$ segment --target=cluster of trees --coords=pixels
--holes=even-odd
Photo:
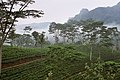
[[[32,33],[32,35],[34,38],[36,42],[35,41],[35,45],[36,47],[40,45],[42,48],[43,44],[47,43],[47,38],[45,38],[45,32],[39,33],[35,31]]]
[[[59,38],[62,37],[64,43],[68,42],[71,43],[69,42],[85,45],[89,45],[90,49],[90,60],[92,59],[92,55],[93,47],[97,46],[100,47],[107,47],[111,48],[115,50],[120,50],[120,33],[117,28],[118,27],[114,27],[110,28],[106,26],[104,26],[104,23],[100,21],[96,21],[91,19],[84,21],[74,21],[72,20],[68,22],[63,24],[52,22],[49,27],[49,32],[53,34],[54,34],[55,39],[56,43],[59,43]],[[99,53],[100,55],[100,52]]]
[[[16,34],[15,31],[11,33],[10,34],[8,38],[6,39],[9,41],[5,42],[9,44],[10,42],[11,46],[24,47],[41,47],[44,45],[42,44],[47,44],[48,42],[47,38],[45,36],[45,32],[40,33],[36,31],[34,31],[31,33],[32,28],[30,27],[32,26],[27,26],[22,30],[24,30],[24,34]]]
[[[63,24],[52,22],[49,27],[49,30],[50,34],[54,34],[56,44],[57,43],[61,42],[60,41],[61,36],[63,39],[64,44],[66,42],[70,42],[75,43],[73,42],[78,42],[82,44],[98,44],[99,42],[99,45],[104,46],[113,46],[113,45],[117,48],[115,49],[119,49],[119,45],[118,44],[120,40],[120,33],[117,28],[118,27],[114,27],[110,28],[106,26],[104,26],[104,23],[100,21],[91,20],[90,18],[90,20],[82,21],[74,21],[72,20],[68,22]]]
[[[59,43],[60,39],[61,36],[63,39],[64,44],[66,42],[70,42],[70,41],[74,42],[75,38],[76,38],[77,30],[76,26],[72,25],[67,23],[63,24],[58,23],[58,24],[54,22],[52,22],[49,27],[49,30],[50,34],[54,34],[56,44],[57,43]]]

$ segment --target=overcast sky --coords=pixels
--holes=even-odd
[[[81,12],[79,11],[83,8],[86,8],[90,10],[91,10],[97,7],[106,7],[111,6],[109,7],[116,5],[119,1],[120,3],[120,0],[35,0],[36,2],[30,6],[28,7],[30,8],[39,10],[43,10],[45,14],[43,15],[44,16],[38,19],[34,19],[30,18],[22,20],[20,19],[18,23],[19,24],[35,23],[46,22],[54,22],[52,21],[56,22],[63,23],[67,21],[70,17],[74,17],[77,14]]]

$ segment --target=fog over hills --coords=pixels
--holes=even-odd
[[[120,1],[118,4],[111,7],[99,7],[94,9],[90,11],[87,9],[82,9],[79,14],[75,15],[76,16],[70,19],[72,20],[78,20],[76,21],[91,19],[102,21],[106,24],[110,24],[111,26],[111,24],[116,25],[120,25]]]
[[[120,29],[120,1],[118,4],[111,7],[99,7],[94,9],[90,11],[87,9],[82,9],[79,14],[75,15],[76,16],[68,20],[78,20],[76,21],[91,19],[91,18],[95,20],[104,21],[106,26],[111,27],[118,27],[119,31]],[[45,22],[41,23],[37,23],[25,24],[21,24],[16,26],[16,33],[18,33],[23,34],[24,32],[24,30],[23,29],[27,26],[31,26],[32,29],[31,34],[34,30],[35,31],[42,33],[40,32],[45,31],[47,36],[48,36],[49,40],[53,40],[53,36],[52,38],[53,35],[49,34],[48,30],[49,28],[49,26],[51,22]]]
[[[53,41],[53,40],[52,36],[54,35],[50,35],[48,31],[49,27],[49,26],[51,22],[44,22],[42,23],[37,23],[25,24],[17,25],[16,28],[16,33],[23,34],[24,34],[24,28],[27,26],[31,26],[32,30],[31,33],[34,31],[36,31],[40,33],[43,31],[47,33],[45,33],[48,38],[48,40]]]
[[[37,23],[25,24],[17,25],[16,28],[16,33],[18,33],[23,34],[24,32],[24,30],[23,29],[27,26],[31,26],[32,30],[31,32],[36,31],[40,32],[44,31],[47,32],[48,31],[50,22],[44,22],[42,23]]]

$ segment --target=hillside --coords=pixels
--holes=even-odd
[[[97,20],[104,21],[106,25],[107,24],[112,24],[110,23],[116,24],[120,24],[120,1],[118,4],[111,7],[99,7],[94,9],[90,11],[87,9],[82,9],[79,14],[78,14],[74,17],[70,19],[73,20],[78,20],[76,21],[83,20],[92,19]]]
[[[10,63],[15,64],[16,60],[17,62],[19,61],[21,62],[22,60],[27,58],[31,59],[31,57],[36,57],[45,55],[44,56],[44,60],[41,60],[39,59],[30,63],[28,63],[16,66],[17,67],[3,68],[2,70],[1,79],[4,80],[47,80],[46,78],[49,77],[51,76],[49,74],[51,73],[52,77],[51,75],[52,80],[101,80],[97,78],[101,76],[102,76],[102,80],[120,80],[120,62],[119,64],[120,58],[120,52],[116,52],[116,50],[113,54],[110,49],[104,48],[100,48],[101,50],[101,59],[102,63],[99,64],[94,61],[98,58],[97,47],[94,48],[92,62],[95,62],[90,68],[89,65],[85,65],[86,63],[90,64],[91,63],[89,60],[89,55],[90,47],[89,49],[87,44],[87,46],[79,45],[73,45],[69,44],[71,45],[53,45],[43,48],[25,48],[9,47],[5,46],[3,50],[3,64],[8,64]],[[111,79],[112,75],[114,75],[113,79]],[[94,66],[96,67],[94,69],[93,66]],[[100,73],[100,76],[97,75]],[[91,69],[89,70],[88,68],[89,68]],[[7,52],[10,51],[9,53]],[[110,78],[108,77],[111,76]],[[87,71],[88,69],[89,71]],[[99,72],[100,71],[102,72]],[[95,73],[97,74],[94,74]],[[96,79],[93,79],[94,78]],[[103,79],[104,78],[106,79]]]

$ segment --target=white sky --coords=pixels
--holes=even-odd
[[[109,7],[116,5],[119,1],[120,3],[120,0],[35,0],[36,2],[30,6],[28,7],[30,8],[39,10],[43,10],[45,14],[41,18],[37,19],[30,18],[22,20],[21,18],[18,23],[19,24],[35,23],[46,22],[51,22],[55,21],[56,22],[63,23],[67,21],[70,17],[74,17],[77,14],[81,12],[79,11],[83,8],[86,8],[90,10],[91,10],[97,7],[106,7],[111,6]]]

